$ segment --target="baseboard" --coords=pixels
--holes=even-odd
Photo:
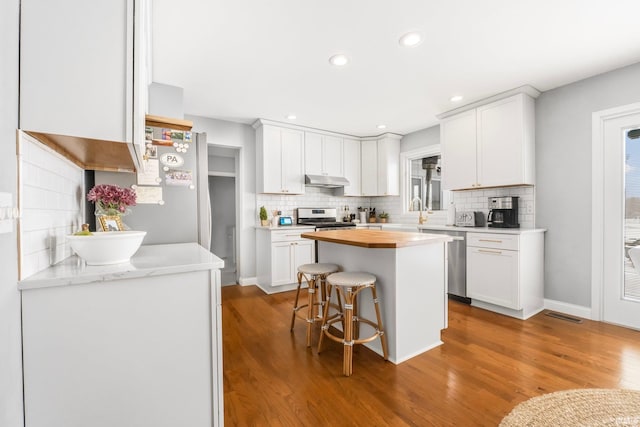
[[[242,286],[253,285],[257,283],[257,277],[239,277],[238,282],[238,284]]]
[[[550,310],[586,319],[591,319],[591,308],[554,300],[544,299],[544,308]]]

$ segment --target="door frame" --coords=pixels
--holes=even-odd
[[[633,115],[640,114],[640,102],[639,102],[592,113],[592,204],[591,211],[592,215],[591,262],[591,319],[599,321],[604,320],[604,264],[605,260],[604,243],[605,224],[604,219],[604,198],[605,190],[604,175],[605,125],[607,121]]]
[[[214,176],[235,177],[235,218],[236,224],[235,247],[236,271],[236,282],[241,285],[245,284],[241,278],[241,253],[242,239],[241,235],[244,228],[244,224],[242,214],[244,207],[243,195],[245,192],[245,184],[241,177],[244,176],[244,151],[243,147],[208,143],[208,147],[212,148],[216,147],[234,151],[234,157],[235,173],[230,173],[211,171],[207,168],[208,172],[208,176]]]

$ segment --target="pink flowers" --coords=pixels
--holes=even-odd
[[[91,189],[87,195],[87,201],[95,202],[97,210],[103,211],[105,214],[112,215],[126,212],[128,206],[136,206],[136,195],[134,191],[130,189],[112,185],[104,184],[95,186]]]

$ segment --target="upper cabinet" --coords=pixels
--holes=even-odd
[[[344,177],[349,181],[349,185],[345,186],[343,190],[343,196],[362,196],[361,181],[361,141],[359,140],[345,138],[343,144],[343,153]]]
[[[377,140],[363,140],[361,143],[361,196],[378,196],[378,161]]]
[[[301,131],[264,124],[259,121],[255,123],[256,131],[256,192],[263,193],[304,194],[304,133]]]
[[[317,175],[336,176],[340,177],[344,176],[343,157],[343,139],[338,137],[310,132],[305,132],[305,173],[311,175]]]
[[[399,167],[400,135],[385,134],[375,139],[369,138],[359,139],[307,131],[300,126],[282,127],[279,123],[259,118],[253,125],[256,130],[256,135],[257,193],[305,194],[305,175],[322,175],[347,178],[349,184],[336,190],[336,195],[353,196],[383,196],[399,194]]]
[[[21,2],[20,99],[20,128],[31,132],[97,140],[129,143],[130,153],[138,161],[144,152],[144,124],[147,100],[147,84],[148,0],[120,0],[97,2],[78,0],[30,0]]]
[[[400,148],[400,137],[394,136],[385,136],[377,141],[377,163],[378,167],[377,178],[377,185],[378,195],[383,196],[395,196],[399,195],[400,170],[399,166]]]
[[[440,124],[444,189],[451,190],[520,185],[535,185],[535,155],[534,151],[535,131],[535,120],[534,99],[524,92],[444,118]]]
[[[363,140],[361,144],[361,180],[362,196],[382,196],[399,195],[399,172],[400,137],[396,135],[386,134],[376,140]]]

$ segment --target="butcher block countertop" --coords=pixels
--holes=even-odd
[[[424,233],[417,233],[388,231],[359,229],[351,229],[347,230],[333,230],[304,233],[300,236],[305,238],[334,243],[369,248],[400,248],[410,246],[414,246],[453,241],[451,237],[444,235],[439,235]]]

